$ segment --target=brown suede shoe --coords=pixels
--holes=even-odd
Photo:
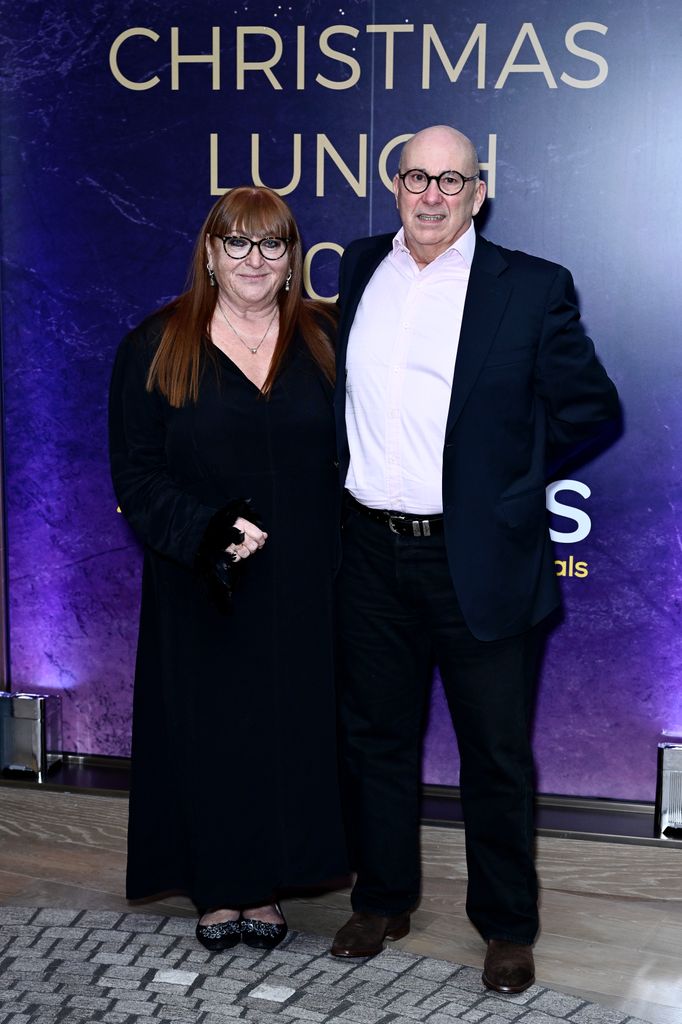
[[[482,980],[487,988],[505,994],[519,993],[530,987],[535,980],[532,946],[513,943],[508,941],[491,939],[488,943],[488,949],[485,959]]]
[[[383,916],[362,912],[354,912],[349,920],[336,934],[331,949],[331,955],[339,957],[368,957],[375,956],[383,950],[384,939],[396,940],[408,934],[410,927],[410,918],[409,913],[393,916]]]

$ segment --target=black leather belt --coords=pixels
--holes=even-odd
[[[419,537],[425,537],[442,533],[444,520],[442,515],[430,516],[425,518],[419,517],[415,514],[388,510],[370,508],[357,501],[350,493],[346,492],[346,501],[348,506],[356,510],[367,518],[386,526],[394,533],[404,536]]]

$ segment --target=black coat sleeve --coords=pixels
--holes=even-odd
[[[166,446],[168,418],[172,410],[160,393],[146,391],[146,378],[154,347],[154,340],[145,328],[139,328],[125,337],[118,350],[111,381],[109,401],[109,445],[111,472],[115,491],[121,510],[143,543],[159,553],[190,567],[194,566],[197,554],[208,525],[218,510],[205,504],[179,486],[168,466]]]
[[[601,436],[607,428],[613,428],[620,420],[620,405],[616,389],[596,355],[594,345],[582,329],[572,276],[564,267],[558,267],[548,292],[536,365],[535,389],[544,401],[547,414],[549,458],[560,461]]]

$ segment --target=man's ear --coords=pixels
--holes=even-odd
[[[475,216],[479,211],[485,199],[487,191],[487,187],[485,181],[479,179],[476,188],[472,214]]]

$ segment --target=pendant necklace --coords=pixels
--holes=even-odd
[[[229,320],[225,313],[219,300],[216,303],[218,309],[227,325],[247,349],[254,355],[257,353],[264,341],[273,323],[279,309],[276,307],[264,333],[258,344],[254,347],[246,341],[240,333]]]

